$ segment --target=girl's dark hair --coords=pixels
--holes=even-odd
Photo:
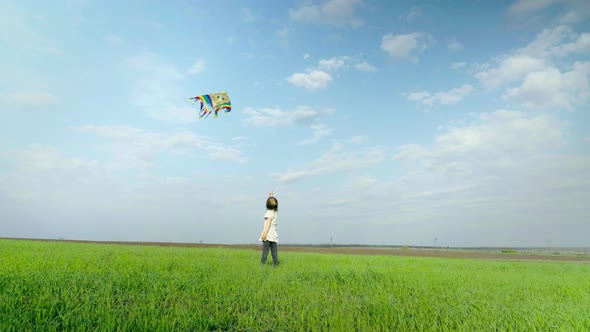
[[[278,211],[278,200],[274,197],[272,196],[268,198],[266,202],[266,207],[269,211],[270,210]]]

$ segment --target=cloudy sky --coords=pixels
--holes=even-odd
[[[0,2],[0,237],[16,237],[228,243],[256,243],[263,226],[264,202],[270,190],[279,198],[279,243],[343,243],[427,245],[463,246],[590,246],[590,3],[582,0],[437,1],[338,0],[248,1],[113,1],[109,0],[7,1]],[[234,109],[215,118],[197,119],[198,107],[187,100],[189,96],[227,90]]]

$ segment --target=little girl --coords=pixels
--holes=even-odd
[[[278,238],[278,234],[276,229],[278,218],[278,202],[271,191],[265,205],[267,210],[264,216],[265,221],[264,228],[259,240],[263,242],[263,246],[261,262],[263,265],[266,264],[269,248],[273,259],[273,267],[278,267],[278,250],[277,246]]]

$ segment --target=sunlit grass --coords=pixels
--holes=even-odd
[[[590,264],[562,262],[532,262],[459,259],[331,255],[279,252],[281,264],[278,269],[259,266],[259,251],[215,248],[188,248],[0,240],[0,331],[62,330],[141,331],[327,331],[589,331],[590,324]]]

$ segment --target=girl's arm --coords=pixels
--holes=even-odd
[[[271,219],[267,217],[265,219],[265,223],[263,233],[261,237],[263,241],[265,241],[267,236],[267,234],[270,228],[271,223]]]

